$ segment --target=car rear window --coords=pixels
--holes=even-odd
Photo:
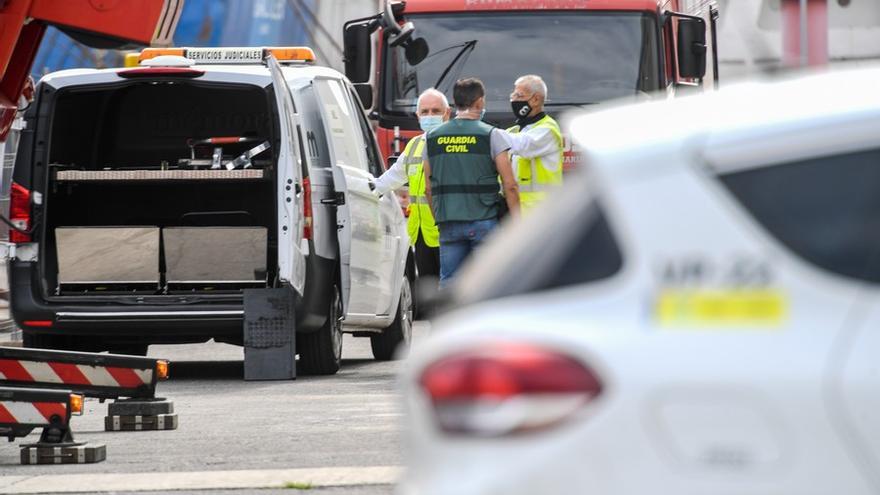
[[[880,150],[865,151],[835,155],[720,175],[722,182],[765,229],[797,255],[811,264],[839,275],[875,283],[880,282],[880,185]]]
[[[456,302],[468,303],[595,282],[610,278],[622,269],[623,255],[600,202],[583,188],[568,187],[567,197],[556,204],[554,213],[541,215],[537,218],[529,217],[505,229],[489,243],[485,252],[479,252],[476,262],[464,275]]]
[[[608,221],[600,205],[594,204],[590,211],[585,227],[566,248],[559,253],[559,262],[554,266],[549,267],[543,280],[537,280],[533,290],[546,290],[561,287],[592,282],[608,278],[617,273],[622,266],[622,257],[619,247],[609,226]]]

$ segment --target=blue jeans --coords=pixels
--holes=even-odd
[[[466,258],[499,223],[496,219],[473,221],[459,221],[443,222],[439,224],[440,260],[440,288],[447,287],[449,280],[455,273],[459,267]]]

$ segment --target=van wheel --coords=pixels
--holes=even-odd
[[[342,328],[343,314],[342,301],[338,284],[333,284],[327,321],[318,331],[298,334],[296,335],[300,357],[298,368],[303,374],[322,375],[334,374],[340,369],[343,337]]]
[[[410,280],[405,276],[401,288],[400,300],[395,321],[381,333],[371,336],[371,347],[375,360],[386,361],[393,359],[398,348],[402,348],[400,355],[404,355],[408,352],[412,337],[412,329],[414,309]]]
[[[413,310],[412,321],[423,318],[422,311],[420,302],[417,296],[417,291],[416,291],[419,279],[414,259],[414,248],[411,248],[411,252],[408,258],[406,268],[407,283],[409,284]]]

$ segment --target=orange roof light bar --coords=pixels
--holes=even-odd
[[[264,49],[264,57],[271,53],[279,62],[290,61],[314,62],[316,58],[314,51],[308,47],[268,47]]]
[[[147,48],[142,50],[138,58],[138,63],[160,56],[166,55],[170,55],[185,56],[185,49],[181,48]]]
[[[145,48],[138,57],[138,63],[163,55],[173,55],[185,57],[194,61],[199,64],[261,64],[270,53],[280,62],[314,62],[316,59],[314,51],[308,47],[217,47],[213,48]]]
[[[136,67],[139,65],[141,54],[137,53],[128,53],[124,55],[124,60],[123,67]]]

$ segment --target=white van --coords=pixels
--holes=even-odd
[[[376,359],[391,359],[398,344],[410,342],[412,303],[405,219],[394,195],[375,194],[373,180],[383,169],[375,139],[350,83],[335,70],[313,65],[314,53],[306,48],[145,49],[139,67],[101,70],[79,69],[48,74],[38,84],[36,101],[29,108],[16,162],[9,217],[22,229],[10,236],[17,245],[16,259],[10,261],[11,311],[28,347],[144,353],[149,344],[219,341],[242,345],[245,289],[288,288],[288,300],[294,302],[300,371],[311,373],[334,373],[339,369],[343,330],[370,337]]]

